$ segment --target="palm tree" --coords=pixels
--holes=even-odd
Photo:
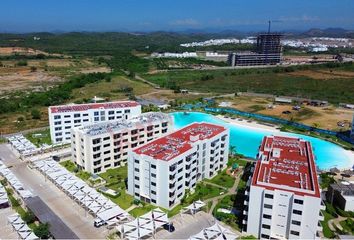
[[[236,152],[236,147],[231,145],[230,145],[229,149],[229,153],[232,158],[235,154]]]

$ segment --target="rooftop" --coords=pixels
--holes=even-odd
[[[157,121],[167,121],[171,120],[171,118],[168,114],[159,112],[148,112],[127,120],[111,121],[95,123],[96,124],[90,124],[78,127],[76,128],[81,131],[85,134],[93,136],[106,133],[109,132],[114,132],[118,131],[132,128],[136,126],[142,127],[141,126],[141,124],[146,124],[150,122],[153,124]]]
[[[275,190],[275,189],[293,192],[298,195],[308,195],[318,197],[320,196],[319,188],[313,152],[310,142],[297,138],[277,136],[266,136],[263,140],[258,153],[258,159],[252,181],[252,186],[260,186],[270,190]]]
[[[222,126],[206,123],[193,123],[179,130],[168,135],[155,140],[145,145],[134,150],[135,154],[141,154],[145,155],[161,160],[168,161],[184,153],[192,148],[192,143],[201,140],[209,139],[225,131],[227,129]]]
[[[342,195],[349,196],[354,196],[354,183],[345,181],[341,182],[337,182],[330,185],[333,189],[338,191],[343,193],[342,194]]]
[[[90,109],[104,109],[121,108],[134,107],[140,105],[140,104],[134,101],[117,101],[115,102],[96,103],[82,104],[61,105],[59,106],[50,106],[49,108],[52,114],[53,113],[74,112],[82,111],[86,111]]]

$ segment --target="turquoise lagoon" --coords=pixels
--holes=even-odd
[[[229,128],[230,130],[230,144],[236,147],[237,152],[251,158],[255,158],[260,144],[263,137],[267,135],[273,135],[296,136],[310,141],[314,149],[316,159],[316,163],[319,168],[323,170],[335,167],[342,169],[347,169],[352,168],[354,161],[354,154],[353,154],[337,145],[327,141],[320,139],[304,135],[285,132],[278,132],[267,129],[255,128],[231,124],[224,121],[209,114],[197,112],[188,112],[188,114],[184,114],[184,112],[176,112],[171,114],[174,120],[176,130],[194,122],[205,122],[219,124]]]

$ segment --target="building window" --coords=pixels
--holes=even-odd
[[[138,189],[140,188],[138,184],[135,184],[135,188],[139,188]]]
[[[292,235],[299,236],[299,232],[297,231],[291,230],[290,232]]]
[[[303,200],[298,199],[294,199],[294,203],[300,204],[303,205]]]
[[[80,114],[74,114],[74,118],[76,118],[80,117]]]
[[[268,204],[264,204],[264,208],[271,209],[272,209],[272,205]]]
[[[269,235],[263,234],[261,234],[261,238],[264,239],[269,239]]]
[[[154,169],[156,169],[156,165],[152,164],[151,163],[151,168]]]
[[[266,229],[270,229],[270,225],[264,224],[262,224],[262,228]]]
[[[139,180],[139,177],[137,176],[133,177],[136,179],[134,180]]]
[[[60,115],[56,115],[55,114],[54,119],[61,119],[61,116]]]
[[[151,176],[154,178],[156,178],[156,174],[152,173]]]
[[[302,211],[298,210],[295,210],[294,208],[293,213],[298,215],[302,215]]]
[[[295,225],[296,225],[300,226],[301,224],[301,222],[300,221],[292,220],[292,224]]]
[[[271,215],[265,214],[263,214],[263,218],[267,219],[271,219]]]
[[[151,190],[153,191],[150,192],[154,195],[156,195],[156,191]]]
[[[151,182],[152,187],[153,186],[156,186],[156,183],[155,182]]]
[[[139,160],[137,159],[135,159],[134,162],[138,164],[139,164]]]
[[[265,197],[266,198],[273,199],[273,195],[271,194],[267,194],[266,192]]]

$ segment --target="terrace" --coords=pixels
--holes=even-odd
[[[77,104],[69,105],[51,106],[50,109],[51,113],[75,112],[82,111],[86,111],[92,109],[104,109],[119,108],[123,108],[134,107],[139,105],[137,102],[133,101],[118,101],[116,102],[97,103],[89,104]]]
[[[138,154],[142,154],[153,157],[153,158],[168,161],[179,155],[183,154],[192,148],[191,142],[197,142],[195,141],[209,139],[221,133],[226,130],[224,127],[212,124],[206,123],[194,123],[169,135],[155,140],[150,143],[139,148],[133,151]]]

